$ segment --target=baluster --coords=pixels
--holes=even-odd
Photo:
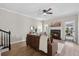
[[[5,47],[7,46],[6,43],[7,39],[6,36],[6,32],[5,35]]]
[[[0,45],[4,47],[2,48],[9,48],[9,51],[11,49],[10,38],[11,32],[9,31],[10,32],[3,31],[5,30],[0,29],[1,32],[0,35],[1,33],[0,38],[1,40],[0,41],[1,42]]]
[[[11,48],[10,39],[11,33],[9,30],[9,51]]]
[[[5,31],[4,33],[4,49],[5,47]]]
[[[3,46],[3,32],[1,32],[1,46]]]
[[[6,33],[6,45],[7,47],[9,42],[7,41],[9,41],[8,38],[8,33]]]

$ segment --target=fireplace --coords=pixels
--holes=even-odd
[[[52,38],[56,39],[61,40],[61,30],[50,30],[50,32],[51,38]]]

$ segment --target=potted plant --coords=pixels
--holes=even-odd
[[[66,35],[70,35],[69,32],[69,28],[66,28],[65,33],[66,31]]]

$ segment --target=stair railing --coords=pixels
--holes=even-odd
[[[0,29],[0,49],[10,48],[8,49],[10,50],[11,49],[10,38],[11,34],[10,30],[9,32],[4,30]]]

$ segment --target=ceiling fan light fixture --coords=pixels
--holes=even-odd
[[[42,14],[45,16],[48,14],[44,13]]]

